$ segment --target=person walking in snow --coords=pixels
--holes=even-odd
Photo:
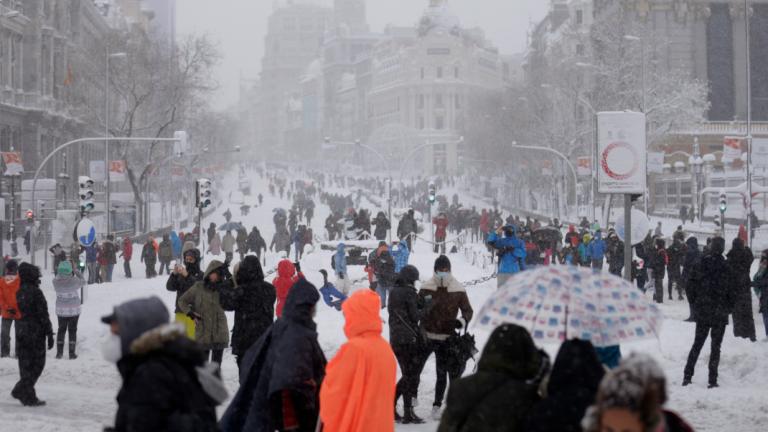
[[[145,263],[145,270],[146,278],[149,279],[155,277],[157,274],[155,269],[157,258],[157,252],[154,245],[154,240],[150,235],[147,240],[142,249],[141,262]]]
[[[258,229],[254,226],[251,232],[248,236],[246,242],[246,246],[249,251],[254,253],[260,260],[262,256],[262,253],[266,252],[267,246],[265,241],[261,235]]]
[[[221,242],[221,248],[225,255],[225,263],[231,263],[234,255],[234,251],[236,243],[236,240],[231,231],[227,231]]]
[[[177,304],[181,312],[189,316],[196,323],[195,339],[205,351],[205,359],[216,363],[221,365],[223,357],[223,352],[229,343],[229,330],[225,313],[220,302],[221,291],[229,288],[232,284],[231,275],[226,264],[213,259],[208,266],[203,276],[203,280],[197,282],[185,293],[178,299]]]
[[[654,299],[656,303],[663,303],[664,297],[664,289],[663,282],[665,275],[665,271],[668,264],[668,258],[665,247],[665,241],[661,238],[657,238],[655,241],[655,249],[650,262],[649,265],[652,271],[654,283]]]
[[[410,255],[410,251],[408,249],[407,244],[399,241],[395,240],[389,250],[394,260],[395,264],[395,273],[399,273],[408,264]]]
[[[272,324],[274,319],[274,307],[276,299],[276,291],[274,286],[264,280],[264,274],[258,258],[254,256],[246,256],[238,265],[235,271],[234,278],[235,284],[226,286],[221,290],[221,303],[224,310],[229,311],[234,311],[234,324],[231,343],[232,353],[235,357],[239,372],[246,353],[251,346],[263,335]]]
[[[457,364],[447,341],[454,334],[457,327],[457,316],[461,312],[462,328],[469,324],[473,316],[473,311],[466,292],[462,284],[451,274],[451,263],[448,257],[442,255],[436,259],[434,266],[434,276],[422,284],[419,293],[420,298],[426,303],[426,309],[423,324],[428,343],[425,353],[426,358],[435,352],[437,377],[433,407],[433,417],[438,417],[442,404],[444,395],[448,382],[448,377],[452,383],[462,376],[465,364]]]
[[[277,273],[277,277],[273,280],[272,285],[275,286],[277,299],[275,312],[278,318],[282,316],[282,312],[290,292],[295,283],[304,278],[304,276],[292,261],[285,259],[278,262]]]
[[[768,338],[768,248],[761,253],[761,254],[758,272],[755,275],[751,284],[757,295],[759,300],[759,312],[762,316],[766,334],[766,338]]]
[[[730,270],[723,255],[725,244],[724,238],[718,237],[712,239],[709,253],[702,258],[692,271],[689,281],[688,293],[693,309],[693,317],[696,324],[694,341],[685,367],[683,385],[691,385],[695,366],[706,339],[711,335],[712,342],[709,365],[709,388],[718,387],[718,370],[720,358],[720,350],[729,318],[735,302],[735,294],[732,290]]]
[[[347,273],[347,261],[345,245],[343,242],[338,244],[336,253],[333,257],[334,270],[336,277],[336,287],[345,295],[349,295],[349,292],[352,286]]]
[[[203,280],[203,273],[200,267],[200,255],[197,249],[193,248],[183,253],[183,263],[175,266],[166,283],[166,290],[176,293],[175,310],[175,321],[183,325],[187,335],[190,339],[195,339],[195,322],[187,314],[183,313],[178,304],[180,298],[194,285]]]
[[[240,387],[220,421],[221,430],[228,432],[263,431],[316,431],[320,408],[319,393],[325,375],[326,360],[318,341],[317,324],[313,321],[319,296],[315,286],[302,278],[296,282],[287,297],[282,315],[247,352],[242,362]]]
[[[245,228],[237,229],[236,243],[240,261],[243,261],[244,257],[248,253],[248,249],[247,242],[248,234]]]
[[[2,317],[2,323],[0,331],[0,357],[3,358],[9,357],[11,352],[11,329],[14,329],[16,337],[16,347],[15,354],[18,350],[18,325],[17,321],[21,318],[17,302],[17,294],[21,282],[18,276],[18,261],[11,259],[5,265],[5,274],[0,281],[0,309]]]
[[[325,429],[331,431],[362,432],[379,432],[392,431],[394,427],[394,412],[392,402],[395,396],[395,383],[397,371],[396,359],[391,347],[382,336],[382,322],[380,316],[381,305],[378,296],[370,290],[361,290],[349,297],[342,307],[345,320],[344,332],[348,339],[326,366],[326,375],[320,388],[320,417]]]
[[[379,212],[376,218],[370,223],[376,227],[374,231],[374,236],[377,240],[382,241],[386,239],[387,233],[391,227],[390,221],[387,218],[384,212]]]
[[[674,237],[672,245],[667,250],[668,263],[667,267],[668,281],[668,296],[669,300],[673,300],[673,288],[677,290],[678,300],[683,300],[682,292],[683,290],[683,284],[681,280],[681,267],[685,258],[686,252],[686,247],[679,235]]]
[[[417,399],[420,376],[426,360],[424,352],[428,350],[428,342],[422,332],[421,322],[425,307],[425,299],[419,296],[415,287],[415,282],[419,280],[419,271],[413,266],[407,265],[399,273],[389,299],[388,310],[390,318],[389,327],[390,343],[402,373],[401,379],[397,382],[395,400],[395,420],[404,424],[422,424],[423,420],[415,414],[413,402]],[[397,412],[397,403],[402,395],[404,411],[402,418]]]
[[[591,267],[594,269],[602,270],[604,262],[606,247],[605,241],[602,238],[602,234],[600,230],[595,231],[595,236],[590,242],[588,248],[588,253],[591,260]]]
[[[26,406],[42,406],[46,403],[38,398],[34,388],[45,367],[46,349],[51,350],[54,345],[54,336],[45,296],[40,288],[41,278],[40,268],[27,263],[20,263],[18,272],[20,280],[20,285],[17,295],[17,303],[21,317],[16,323],[17,327],[17,350],[20,379],[11,392],[11,396]]]
[[[132,246],[132,242],[129,236],[125,236],[122,241],[120,257],[123,259],[123,265],[125,277],[128,279],[132,278],[131,267],[131,262],[133,249]]]
[[[726,255],[727,258],[726,263],[729,268],[732,277],[731,282],[731,290],[734,294],[734,307],[732,312],[734,336],[751,340],[752,342],[756,342],[756,333],[752,303],[751,283],[750,276],[751,268],[754,258],[751,249],[745,245],[743,240],[739,238],[735,238],[732,244],[732,248]]]
[[[168,234],[164,234],[162,240],[159,245],[158,258],[160,265],[158,275],[163,275],[165,269],[165,274],[170,274],[171,270],[170,268],[170,264],[173,259],[173,247]]]
[[[398,237],[406,242],[408,247],[409,251],[414,252],[413,246],[414,242],[413,235],[418,234],[418,225],[415,219],[415,212],[413,209],[409,209],[407,213],[402,217],[398,225]]]
[[[76,351],[77,331],[79,317],[81,310],[81,291],[85,283],[81,275],[73,270],[71,263],[68,261],[64,261],[59,264],[57,275],[53,278],[53,284],[56,295],[56,313],[58,321],[57,344],[57,353],[56,358],[60,360],[63,356],[66,335],[69,334],[69,359],[77,359]]]
[[[182,327],[177,324],[168,324],[169,314],[163,302],[157,296],[128,301],[115,307],[113,313],[102,318],[102,322],[110,326],[109,336],[103,344],[102,350],[105,360],[116,365],[123,379],[117,399],[118,406],[114,426],[104,430],[117,432],[130,431],[175,431],[192,430],[204,432],[218,431],[216,409],[229,396],[218,374],[217,367],[206,363],[199,346],[187,338]]]
[[[220,236],[218,232],[214,232],[211,241],[209,242],[208,253],[213,255],[217,257],[221,254],[222,250],[222,241]]]

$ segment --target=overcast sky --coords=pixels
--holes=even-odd
[[[273,8],[273,0],[177,0],[177,32],[182,35],[193,33],[207,33],[219,44],[224,58],[217,75],[221,88],[216,100],[217,107],[221,108],[237,101],[239,76],[257,77],[259,72],[267,20]],[[450,5],[464,27],[482,27],[489,38],[507,55],[522,51],[525,46],[527,33],[531,22],[541,19],[546,12],[549,2],[545,0],[449,0]],[[430,0],[367,0],[368,21],[373,31],[380,31],[389,23],[397,25],[415,25]],[[332,0],[316,0],[317,4],[332,4]]]

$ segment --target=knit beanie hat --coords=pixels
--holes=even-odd
[[[441,255],[436,259],[434,267],[434,271],[436,272],[440,270],[446,270],[450,272],[451,270],[451,263],[448,257],[444,255]]]
[[[67,276],[71,275],[73,272],[72,266],[70,262],[65,260],[60,263],[58,267],[58,274],[59,274]]]

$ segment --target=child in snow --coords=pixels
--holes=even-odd
[[[319,270],[323,277],[323,286],[319,290],[325,303],[330,307],[334,308],[338,311],[341,311],[341,304],[347,299],[346,295],[338,290],[333,284],[328,281],[328,273],[324,270]]]

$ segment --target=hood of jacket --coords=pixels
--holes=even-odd
[[[41,274],[40,269],[36,266],[22,261],[18,268],[18,275],[22,284],[26,285],[30,285],[39,286],[40,284]]]
[[[695,249],[697,252],[698,250],[698,241],[696,237],[690,237],[690,238],[686,240],[686,244],[689,249]]]
[[[345,253],[345,244],[342,242],[337,245],[337,254],[341,254]]]
[[[570,224],[568,228],[568,232],[571,233],[575,233],[576,227],[575,229],[575,225],[571,224]]]
[[[245,259],[238,264],[238,269],[236,273],[236,279],[239,286],[253,282],[259,282],[264,280],[264,274],[259,260],[256,256],[250,255],[243,258]]]
[[[503,324],[494,330],[485,346],[481,357],[478,363],[478,370],[489,372],[500,372],[518,379],[529,379],[535,377],[539,371],[542,360],[542,355],[535,345],[529,332],[523,327],[513,324]]]
[[[342,309],[345,319],[345,324],[344,331],[348,339],[360,336],[366,333],[373,333],[380,335],[382,331],[382,321],[380,317],[381,303],[380,297],[371,290],[361,290],[356,292],[345,301],[342,305]]]
[[[289,260],[283,260],[279,262],[277,269],[278,276],[282,278],[292,278],[296,272],[295,265]]]
[[[204,279],[207,279],[209,275],[220,268],[224,266],[224,263],[220,261],[216,260],[212,260],[207,267],[205,272],[204,275]]]
[[[559,350],[553,366],[548,385],[548,394],[552,395],[566,393],[575,389],[586,389],[596,393],[605,371],[592,344],[587,341],[574,339],[563,342]]]
[[[314,285],[302,278],[301,278],[291,287],[282,311],[282,317],[288,319],[304,322],[312,322],[313,318],[312,313],[312,309],[320,299],[318,291]]]
[[[710,250],[712,255],[721,255],[724,253],[725,249],[725,241],[723,238],[719,237],[714,237],[716,238],[713,238],[710,246]]]
[[[449,293],[460,292],[465,292],[464,286],[451,274],[441,279],[436,273],[432,278],[425,282],[421,285],[421,289],[426,290],[432,291],[436,291],[442,287],[446,288]]]
[[[115,307],[114,312],[118,323],[123,355],[130,353],[133,342],[148,331],[169,322],[169,312],[165,305],[160,298],[155,296],[147,298],[132,300]]]

